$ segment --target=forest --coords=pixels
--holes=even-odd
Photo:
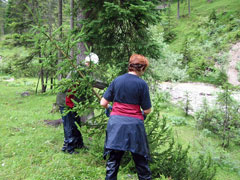
[[[152,174],[152,179],[161,180],[240,180],[240,174],[240,68],[240,0],[101,0],[95,1],[77,0],[0,0],[0,143],[0,180],[73,180],[78,179],[101,180],[106,178],[106,162],[103,158],[104,144],[108,119],[104,108],[100,106],[100,100],[110,83],[118,76],[127,72],[129,58],[133,53],[141,54],[148,58],[150,65],[141,78],[148,83],[152,105],[152,111],[144,121],[151,157],[149,164]],[[84,121],[76,127],[81,131],[86,148],[79,149],[75,155],[61,152],[64,140],[62,116],[56,103],[57,94],[72,89],[68,94],[85,99],[79,102],[74,100],[74,107],[66,112],[74,112],[82,119],[90,113],[95,115]],[[124,153],[117,179],[137,180],[138,176],[130,153]],[[100,89],[95,87],[96,78],[106,86]],[[99,61],[96,65],[91,57],[93,52]],[[84,64],[85,60],[90,57],[90,64],[87,68]]]

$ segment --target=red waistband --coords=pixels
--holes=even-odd
[[[111,114],[109,115],[118,115],[132,117],[137,118],[143,120],[144,120],[144,118],[142,114],[140,109],[140,105],[128,104],[124,103],[114,102],[113,104],[113,108]]]

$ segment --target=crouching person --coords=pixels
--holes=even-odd
[[[67,95],[66,96],[67,92],[63,93],[58,93],[57,98],[57,104],[59,105],[60,111],[62,115],[63,124],[64,134],[64,143],[62,149],[63,152],[68,152],[69,154],[78,153],[74,150],[84,147],[84,145],[82,135],[76,124],[80,125],[81,120],[77,113],[70,110],[75,106],[72,100],[73,98],[74,100],[74,95],[72,94]],[[65,111],[69,111],[66,115],[66,112]],[[69,93],[72,90],[68,90]]]
[[[85,122],[94,117],[94,109],[88,109],[88,111],[92,111],[87,115],[85,117],[85,115],[80,117],[77,113],[72,110],[75,107],[74,102],[78,103],[82,102],[83,104],[87,101],[91,103],[93,98],[92,96],[86,93],[88,89],[92,87],[100,89],[104,89],[107,85],[101,81],[97,79],[91,74],[90,75],[94,80],[92,85],[88,84],[84,84],[86,85],[79,83],[83,80],[82,77],[78,75],[80,74],[77,72],[70,72],[67,78],[71,78],[74,76],[78,83],[73,87],[73,91],[70,89],[62,93],[58,93],[57,98],[57,104],[59,105],[62,115],[64,131],[64,143],[62,149],[62,151],[67,152],[71,154],[76,153],[75,149],[77,149],[85,147],[83,141],[82,135],[77,125],[76,124],[80,125],[81,122]],[[86,68],[91,66],[95,66],[98,62],[99,60],[97,55],[93,53],[89,54],[84,61],[85,65],[81,65]],[[78,91],[82,93],[81,94],[78,98],[75,96]],[[78,89],[79,90],[74,90],[74,89]],[[68,111],[68,113],[65,112]],[[80,87],[78,88],[75,87]]]

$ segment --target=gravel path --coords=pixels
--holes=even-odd
[[[190,114],[192,114],[198,110],[201,106],[204,98],[206,98],[209,103],[212,104],[214,103],[217,96],[217,92],[218,92],[221,90],[212,85],[201,83],[194,83],[188,82],[190,83],[161,83],[160,85],[160,89],[165,91],[169,92],[171,96],[171,100],[174,104],[178,104],[180,102],[185,102],[186,100],[186,93],[188,93],[188,98],[189,98],[192,109],[190,112]]]
[[[190,83],[192,82],[186,83],[174,83],[164,82],[159,85],[159,86],[161,90],[169,92],[171,96],[171,101],[175,104],[179,104],[179,102],[186,102],[186,93],[188,93],[188,97],[190,101],[190,105],[193,109],[188,113],[193,114],[202,106],[202,104],[205,97],[210,105],[210,106],[215,104],[218,93],[222,90],[212,85],[204,83]],[[240,101],[240,92],[233,92],[233,96],[236,100]]]

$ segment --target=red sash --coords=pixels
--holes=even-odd
[[[114,102],[113,104],[113,108],[111,114],[109,115],[118,115],[132,117],[137,118],[143,120],[144,120],[144,118],[141,112],[140,105],[128,104],[124,103]]]

